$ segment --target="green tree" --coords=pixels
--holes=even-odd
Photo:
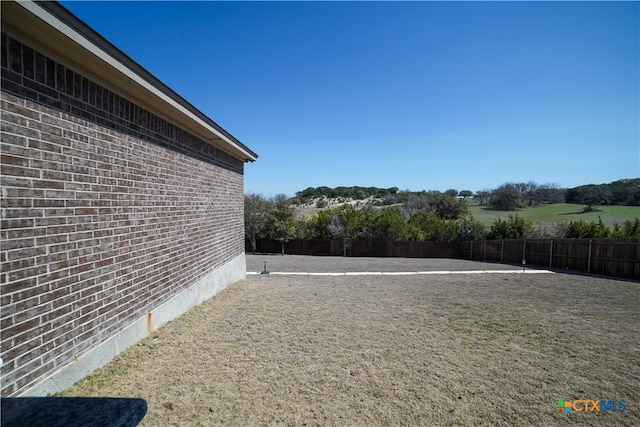
[[[376,221],[376,213],[372,212],[362,212],[349,223],[348,232],[348,236],[360,240],[373,240],[377,238],[376,229],[377,226]]]
[[[316,212],[307,220],[306,234],[306,238],[311,239],[330,239],[331,237],[329,230],[329,226],[331,223],[334,210],[330,209]]]
[[[466,200],[453,197],[449,194],[429,191],[429,192],[410,193],[405,199],[403,206],[406,213],[410,216],[419,211],[427,211],[443,219],[457,219],[467,213],[468,209]]]
[[[269,219],[269,212],[271,208],[271,204],[262,194],[249,193],[244,196],[244,223],[245,235],[251,243],[253,253],[256,253],[256,240],[259,235],[263,234],[266,230]]]
[[[620,226],[616,223],[614,224],[614,228],[612,233],[612,237],[616,238],[633,239],[640,239],[640,218],[635,218],[634,221],[627,220]]]
[[[466,214],[457,220],[457,234],[458,240],[466,241],[475,240],[481,240],[485,238],[487,234],[487,230],[485,226],[480,221],[475,219],[471,214]]]
[[[612,182],[608,185],[611,192],[611,204],[635,206],[640,205],[640,178],[635,178],[633,179],[623,179]]]
[[[404,211],[410,216],[417,212],[422,211],[427,211],[430,207],[431,195],[425,192],[414,193],[406,191],[403,191],[400,195],[403,205]]]
[[[561,188],[558,184],[552,183],[538,185],[532,192],[531,197],[534,204],[549,203],[562,203],[565,199],[565,194],[566,190]]]
[[[409,229],[416,240],[421,241],[425,240],[430,241],[453,241],[457,239],[457,227],[455,221],[448,220],[441,218],[430,212],[421,211],[413,214],[409,220],[408,225]]]
[[[306,199],[304,200],[310,199],[314,197],[316,191],[314,187],[307,187],[306,189],[298,192],[296,192],[296,196],[301,199]]]
[[[606,224],[605,225],[602,221],[600,217],[598,222],[586,222],[582,220],[574,221],[561,225],[559,231],[560,237],[565,238],[607,238],[611,236],[611,231]]]
[[[593,211],[595,205],[607,204],[607,198],[611,195],[608,187],[604,185],[589,185],[581,187],[578,191],[578,202],[586,205],[584,210],[587,212]]]
[[[438,193],[432,196],[430,203],[429,210],[435,215],[440,218],[448,220],[451,219],[457,219],[466,214],[468,210],[466,202],[464,199],[459,199],[448,194]]]
[[[493,240],[510,239],[520,239],[529,237],[533,235],[535,231],[534,226],[532,222],[517,215],[509,215],[507,220],[502,220],[501,218],[497,218],[492,225],[486,238]]]
[[[461,190],[459,194],[459,196],[464,198],[465,199],[466,199],[473,196],[473,192],[469,190]]]
[[[481,190],[483,191],[478,191],[474,194],[473,198],[478,201],[479,205],[485,205],[488,201],[491,195],[491,192],[487,190]]]
[[[587,205],[586,210],[593,209],[593,206],[600,204],[613,205],[623,205],[636,206],[640,205],[640,178],[634,178],[630,179],[622,179],[606,184],[590,184],[568,189],[565,192],[565,203],[581,203]]]
[[[372,235],[373,240],[390,240],[394,241],[405,240],[406,234],[406,221],[400,208],[396,207],[389,207],[383,209],[374,217]]]
[[[311,239],[340,239],[344,238],[361,239],[372,238],[373,228],[373,221],[364,221],[365,214],[348,203],[337,208],[329,209],[317,212],[307,221],[306,236]],[[375,214],[371,213],[371,219]]]
[[[496,210],[510,211],[520,208],[522,203],[522,194],[516,184],[507,183],[499,187],[492,192],[489,201],[491,207]]]
[[[527,200],[528,206],[532,206],[537,203],[537,190],[539,189],[539,185],[534,181],[530,181],[524,184],[524,189],[521,193],[523,198]]]
[[[277,194],[273,200],[273,207],[269,214],[269,231],[271,236],[281,242],[282,255],[284,252],[284,243],[288,241],[295,236],[296,230],[296,223],[293,210],[288,202],[287,196],[283,194]]]
[[[355,239],[362,238],[363,221],[365,216],[365,213],[357,209],[352,205],[347,204],[338,208],[336,213],[338,218],[344,229],[344,237]],[[333,221],[334,227],[336,226],[336,222]]]

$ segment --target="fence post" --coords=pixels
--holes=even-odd
[[[549,267],[552,268],[553,252],[553,239],[551,239],[550,242],[550,250],[549,263]]]
[[[591,260],[592,246],[592,241],[590,238],[589,242],[588,255],[588,265],[587,272],[590,273]]]
[[[526,262],[526,237],[523,241],[523,246],[522,263],[525,264]]]
[[[347,250],[349,243],[349,239],[345,237],[343,237],[343,256],[346,257],[347,255]]]
[[[470,256],[470,260],[473,260],[473,241],[471,241]]]
[[[501,257],[500,262],[503,263],[504,249],[504,238],[501,242]]]
[[[487,246],[487,242],[488,241],[484,240],[484,246],[483,261],[486,261],[486,256]]]

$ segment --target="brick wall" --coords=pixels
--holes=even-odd
[[[112,92],[3,34],[2,39],[2,105],[1,164],[2,168],[1,265],[1,321],[2,396],[15,395],[38,382],[180,292],[210,272],[243,253],[243,163]]]

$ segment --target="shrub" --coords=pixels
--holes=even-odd
[[[564,224],[558,225],[558,237],[565,238],[607,238],[611,236],[611,230],[602,221],[600,216],[598,222],[586,222],[582,220],[574,221]]]
[[[509,215],[508,220],[502,220],[501,218],[497,218],[491,227],[487,238],[496,240],[505,239],[520,239],[530,237],[534,234],[534,226],[532,222],[517,215]]]

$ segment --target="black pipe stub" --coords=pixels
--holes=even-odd
[[[269,274],[269,271],[267,269],[267,263],[268,262],[264,261],[264,266],[262,272],[259,274]]]

